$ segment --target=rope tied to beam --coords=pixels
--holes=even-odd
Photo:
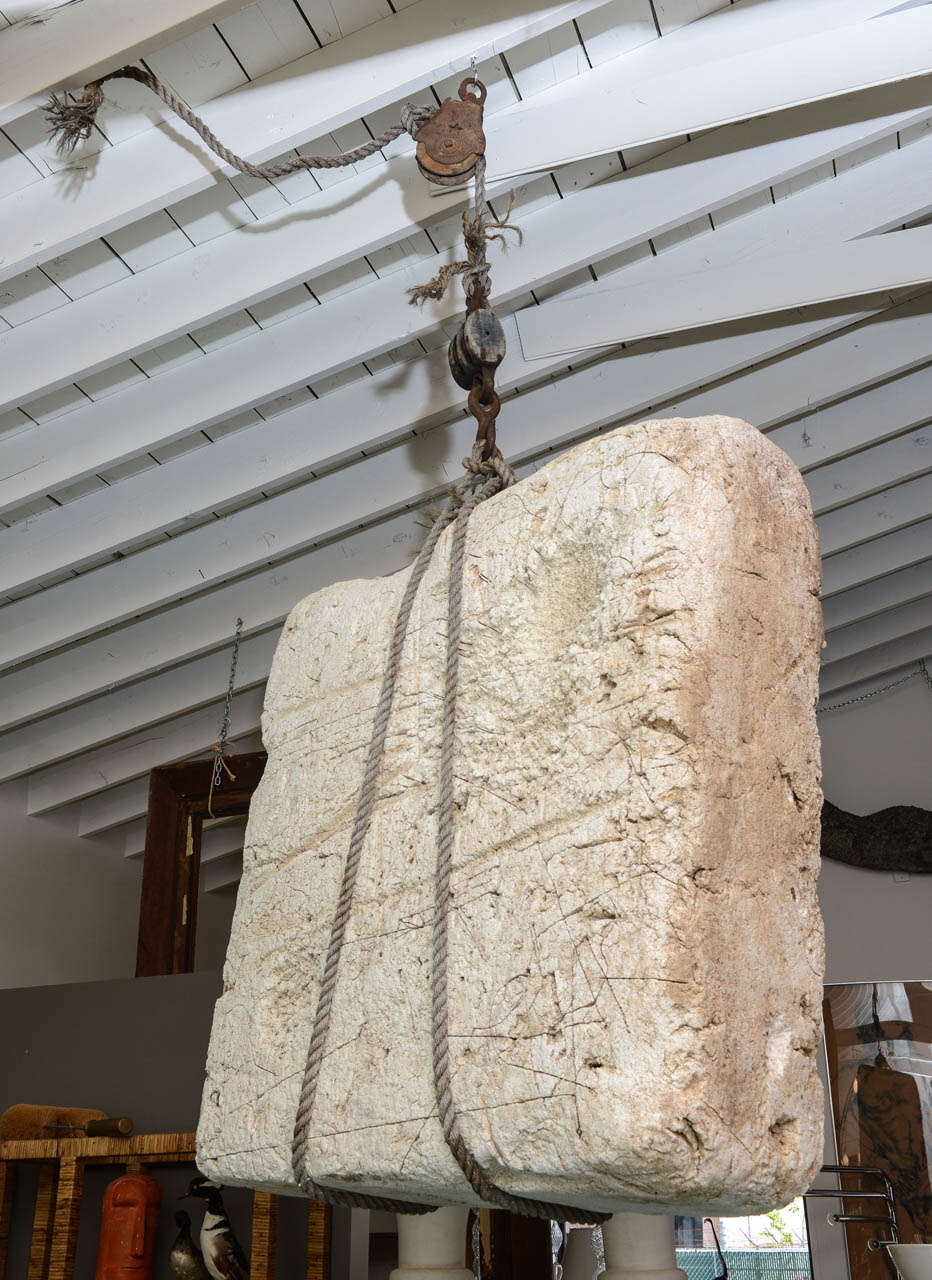
[[[220,159],[243,174],[272,181],[302,170],[346,167],[367,158],[406,132],[413,135],[437,113],[438,107],[405,104],[402,109],[400,122],[359,146],[335,155],[300,155],[280,163],[255,164],[237,154],[219,140],[203,119],[188,107],[169,86],[146,69],[126,66],[87,84],[81,96],[73,100],[66,94],[51,94],[45,105],[49,136],[54,140],[60,154],[68,154],[89,137],[104,99],[103,84],[120,78],[133,80],[149,88],[181,119],[189,126]]]

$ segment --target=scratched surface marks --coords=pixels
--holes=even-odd
[[[638,423],[577,447],[477,510],[469,527],[458,721],[456,846],[449,974],[453,1091],[465,1139],[493,1178],[510,1191],[610,1210],[647,1205],[685,1212],[755,1212],[781,1205],[803,1189],[821,1158],[821,1091],[816,1074],[823,939],[817,905],[819,756],[813,708],[821,637],[818,546],[806,492],[794,464],[752,427],[730,418]],[[333,585],[297,605],[282,632],[267,693],[262,729],[270,760],[252,807],[223,995],[216,1008],[198,1140],[200,1168],[225,1182],[289,1189],[291,1135],[319,981],[392,621],[406,576]],[[439,1203],[474,1199],[444,1142],[434,1108],[430,1036],[430,946],[449,534],[444,535],[418,597],[405,651],[376,813],[362,862],[311,1128],[309,1168],[315,1180]]]

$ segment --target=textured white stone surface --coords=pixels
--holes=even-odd
[[[818,545],[806,491],[794,464],[754,428],[731,418],[658,420],[620,429],[574,449],[478,509],[469,525],[456,770],[458,801],[450,964],[452,1086],[464,1136],[491,1176],[510,1191],[598,1208],[743,1213],[780,1206],[805,1188],[821,1159],[822,1092],[815,1070],[823,960],[816,886],[819,843],[819,747],[814,714],[821,633]],[[394,613],[407,576],[340,583],[299,603],[284,626],[268,687],[262,727],[269,763],[251,808],[244,865],[221,997],[216,1008],[198,1138],[198,1166],[223,1182],[293,1190],[289,1149],[317,990]],[[428,988],[449,531],[441,541],[415,606],[388,742],[379,802],[359,877],[311,1129],[309,1173],[322,1182],[440,1203],[474,1200],[445,1143],[434,1111]]]

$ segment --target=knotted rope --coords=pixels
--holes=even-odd
[[[219,158],[242,173],[271,181],[301,170],[345,167],[366,158],[406,132],[413,134],[437,113],[438,108],[406,104],[402,107],[400,124],[390,127],[378,136],[355,148],[335,155],[302,155],[274,164],[255,164],[238,155],[220,141],[204,121],[179,98],[170,87],[148,71],[134,66],[126,66],[87,84],[81,97],[72,101],[64,94],[51,94],[45,107],[50,137],[54,139],[61,154],[70,153],[82,141],[89,137],[104,97],[102,86],[106,82],[120,78],[131,79],[146,86],[192,129]]]
[[[435,276],[425,283],[408,289],[409,299],[412,304],[422,305],[429,300],[438,301],[443,298],[451,281],[458,275],[463,275],[463,287],[468,299],[476,298],[480,306],[490,291],[489,270],[486,249],[488,240],[497,240],[505,249],[506,243],[504,232],[509,231],[516,233],[519,245],[523,239],[522,229],[508,222],[516,199],[513,191],[510,196],[508,210],[503,219],[496,219],[489,209],[485,192],[486,157],[480,155],[475,168],[475,198],[473,206],[463,211],[462,222],[467,258],[441,267]],[[491,230],[499,233],[490,235]]]
[[[453,487],[448,500],[432,526],[411,571],[395,619],[338,900],[330,936],[295,1123],[291,1164],[297,1184],[309,1196],[333,1203],[413,1214],[432,1212],[434,1207],[335,1189],[315,1183],[306,1173],[309,1128],[328,1034],[342,950],[362,852],[377,800],[378,782],[401,659],[414,602],[440,536],[455,521],[451,550],[448,594],[448,624],[442,721],[438,840],[432,947],[432,1032],[434,1081],[438,1112],[445,1139],[472,1188],[483,1201],[528,1216],[600,1223],[607,1215],[589,1214],[578,1208],[513,1196],[493,1183],[469,1149],[459,1128],[450,1081],[448,995],[448,936],[454,832],[454,788],[453,763],[462,619],[463,573],[468,522],[474,507],[516,482],[516,475],[497,452],[489,461],[482,461],[482,444],[475,445],[471,459],[463,459],[468,479]]]

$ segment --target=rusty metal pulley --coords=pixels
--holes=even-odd
[[[486,367],[493,369],[498,367],[505,355],[505,336],[501,324],[493,312],[487,307],[481,307],[468,314],[449,344],[448,357],[451,374],[457,384],[465,390],[471,390],[477,375]]]
[[[433,117],[419,129],[416,135],[416,159],[422,173],[430,182],[447,186],[460,186],[470,178],[478,160],[485,150],[485,138],[482,125],[486,88],[479,80],[469,77],[460,84],[457,98],[447,98]]]

